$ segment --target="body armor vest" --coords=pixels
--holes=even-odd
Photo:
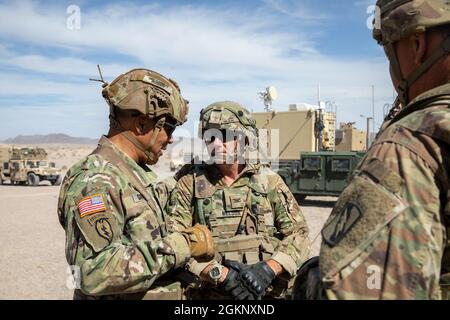
[[[246,179],[246,183],[238,183],[234,186],[228,187],[211,183],[206,174],[204,166],[196,166],[194,173],[194,220],[208,226],[212,232],[215,243],[216,251],[220,256],[215,258],[219,261],[226,259],[251,264],[268,259],[273,253],[278,241],[274,236],[275,231],[273,211],[268,196],[268,187],[267,178],[259,172],[260,165],[256,167],[256,172],[238,179]]]

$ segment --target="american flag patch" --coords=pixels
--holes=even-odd
[[[82,199],[78,204],[79,213],[81,218],[96,213],[106,211],[106,208],[102,195],[98,194],[97,195],[93,195]]]

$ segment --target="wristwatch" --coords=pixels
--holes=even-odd
[[[218,285],[218,283],[222,275],[223,269],[226,268],[222,265],[220,264],[216,264],[208,271],[208,275],[211,281],[216,285]]]

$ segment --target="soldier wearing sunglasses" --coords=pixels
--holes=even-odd
[[[168,229],[175,231],[182,230],[198,223],[205,225],[211,230],[216,248],[215,258],[207,262],[192,258],[186,269],[195,276],[194,280],[187,284],[186,295],[188,299],[238,299],[284,298],[289,296],[291,280],[300,266],[309,257],[308,229],[300,208],[292,194],[279,175],[275,173],[267,166],[260,163],[250,163],[246,158],[247,151],[257,148],[258,133],[255,120],[245,108],[235,102],[225,101],[212,104],[201,111],[199,135],[206,143],[211,159],[205,163],[187,165],[177,174],[178,182],[169,199],[168,217]]]
[[[212,238],[208,228],[200,225],[167,234],[163,209],[167,198],[154,186],[157,178],[148,165],[155,164],[168,144],[172,143],[172,135],[176,127],[184,123],[187,118],[188,106],[175,82],[154,71],[143,69],[134,69],[118,77],[110,84],[104,83],[102,94],[110,107],[110,129],[108,135],[101,138],[96,150],[69,170],[62,185],[58,207],[59,220],[66,232],[66,259],[74,270],[77,287],[74,293],[74,299],[179,299],[181,295],[180,283],[164,280],[164,275],[182,266],[192,257],[210,257],[214,254]]]

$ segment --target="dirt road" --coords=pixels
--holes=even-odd
[[[67,267],[64,253],[65,235],[58,221],[56,209],[59,187],[47,186],[32,187],[3,185],[0,189],[0,214],[1,218],[0,231],[0,299],[72,299],[72,291],[65,286],[68,278]],[[317,254],[320,243],[319,231],[331,211],[335,198],[313,198],[304,201],[301,206],[310,227],[311,240],[315,240],[313,244],[313,254]]]

